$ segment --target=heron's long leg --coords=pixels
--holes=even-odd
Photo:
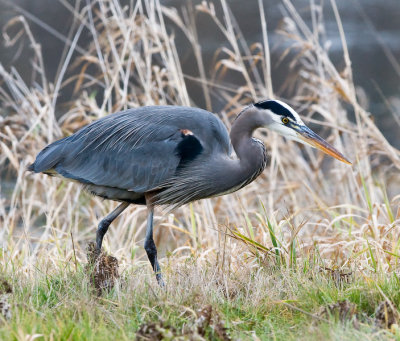
[[[96,235],[96,246],[98,251],[102,250],[101,249],[103,238],[107,231],[110,224],[129,206],[129,203],[125,202],[123,202],[99,223]]]
[[[161,270],[157,258],[157,251],[156,246],[153,239],[153,222],[154,206],[148,206],[148,211],[149,209],[147,220],[147,226],[144,247],[154,272],[155,272],[157,281],[161,287],[164,287],[164,282],[162,278]]]

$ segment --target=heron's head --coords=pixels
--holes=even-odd
[[[264,126],[271,130],[272,130],[285,137],[321,150],[327,154],[347,164],[352,164],[343,155],[332,146],[306,126],[294,109],[292,109],[289,105],[277,100],[265,100],[254,104],[254,107],[262,114]]]

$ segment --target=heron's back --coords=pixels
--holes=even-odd
[[[230,142],[228,133],[224,125],[214,114],[197,108],[174,106],[154,106],[132,109],[109,115],[90,124],[72,135],[51,144],[41,151],[29,169],[35,172],[56,173],[66,178],[72,179],[87,185],[94,193],[111,199],[124,200],[128,197],[137,198],[136,192],[141,194],[155,189],[168,182],[168,179],[173,178],[183,161],[191,160],[200,155],[204,157],[215,153],[230,154]],[[118,198],[123,191],[131,193]]]

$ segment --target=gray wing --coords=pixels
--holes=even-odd
[[[179,143],[179,137],[175,135],[165,137],[164,139],[160,136],[145,144],[135,145],[131,143],[124,145],[124,148],[91,148],[90,146],[82,150],[80,148],[80,142],[76,147],[72,145],[72,149],[65,153],[66,157],[54,167],[57,172],[65,177],[74,179],[79,181],[85,183],[118,188],[140,193],[154,189],[174,174],[179,163],[179,157],[175,152],[176,148]],[[117,137],[111,137],[110,141],[114,140]]]
[[[107,116],[85,127],[73,135],[55,142],[44,149],[38,156],[35,162],[30,169],[36,172],[46,172],[46,170],[53,169],[63,176],[85,183],[118,188],[140,193],[152,190],[165,183],[175,175],[176,171],[204,151],[215,134],[210,127],[215,125],[219,120],[212,114],[199,109],[179,107],[145,107]],[[218,135],[217,139],[222,139],[226,145],[220,147],[229,150],[229,139],[225,127],[222,136]],[[194,134],[185,135],[182,131],[187,129]]]

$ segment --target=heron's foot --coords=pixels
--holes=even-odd
[[[96,251],[99,255],[101,253],[102,245],[102,238],[96,237],[96,243],[95,245]]]
[[[101,248],[96,247],[94,251],[94,255],[97,257],[99,257],[102,251],[101,252]]]
[[[160,266],[157,257],[157,250],[154,242],[152,237],[146,239],[144,247],[153,270],[155,272],[157,281],[158,283],[161,287],[165,287],[165,284],[163,280]]]
[[[157,281],[160,287],[164,289],[165,289],[165,282],[164,282],[160,266],[158,262],[158,260],[156,256],[154,260],[155,262],[153,269],[156,276]]]
[[[161,288],[165,289],[166,287],[165,283],[163,279],[163,277],[161,273],[162,272],[158,272],[157,274],[156,272],[156,278],[158,283]]]

